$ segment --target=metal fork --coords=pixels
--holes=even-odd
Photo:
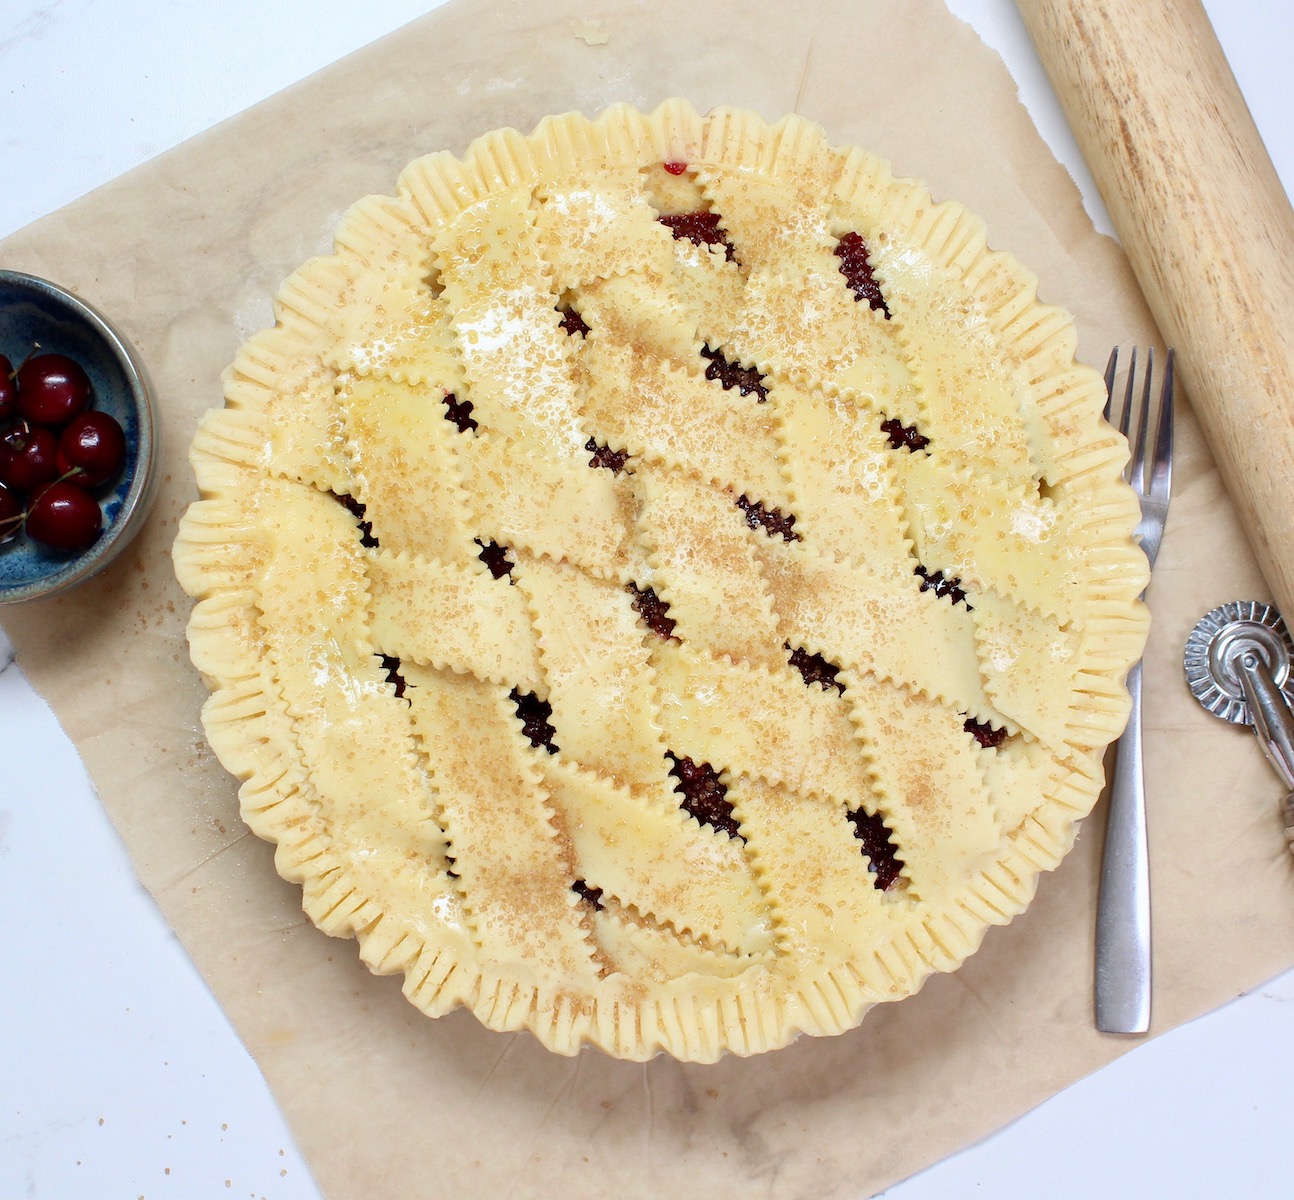
[[[1095,988],[1096,1026],[1105,1033],[1146,1033],[1149,1027],[1151,1000],[1151,943],[1149,874],[1142,748],[1142,669],[1140,661],[1128,673],[1126,684],[1132,702],[1126,729],[1119,741],[1111,790],[1097,914]],[[1173,430],[1173,351],[1169,349],[1157,403],[1152,399],[1153,351],[1148,351],[1135,430],[1131,433],[1138,357],[1133,349],[1118,428],[1132,442],[1132,455],[1123,475],[1140,499],[1141,517],[1135,533],[1153,569],[1162,538],[1170,495]],[[1106,418],[1110,420],[1118,358],[1118,347],[1112,353],[1104,375],[1107,393]],[[1154,432],[1150,432],[1152,408],[1156,414]]]

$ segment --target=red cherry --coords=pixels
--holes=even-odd
[[[87,489],[99,487],[115,476],[123,466],[126,450],[125,435],[119,423],[107,413],[95,410],[74,418],[64,429],[59,439],[56,460],[58,473],[77,486]]]
[[[10,540],[19,530],[23,517],[22,503],[20,497],[14,492],[0,484],[0,543]]]
[[[0,354],[0,423],[6,422],[14,416],[17,410],[17,391],[12,364],[6,356]]]
[[[26,530],[32,538],[52,548],[69,551],[84,550],[97,539],[101,528],[102,515],[97,502],[86,492],[63,480],[48,485],[32,502],[27,513]]]
[[[30,492],[57,476],[58,470],[56,462],[57,438],[53,432],[41,426],[22,422],[0,437],[0,483],[16,490]]]
[[[39,354],[29,358],[16,370],[19,412],[30,421],[52,425],[63,425],[89,407],[91,387],[88,376],[74,360],[59,354]]]

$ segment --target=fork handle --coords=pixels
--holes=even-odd
[[[1278,605],[1287,614],[1294,614],[1294,303],[1294,213],[1200,0],[1015,0],[1161,331],[1176,353],[1180,375]]]
[[[1118,744],[1108,812],[1097,915],[1095,975],[1096,1026],[1103,1032],[1140,1034],[1149,1030],[1151,999],[1151,942],[1149,870],[1142,748],[1141,695],[1142,670],[1140,662],[1128,673],[1127,684],[1132,704],[1127,726]]]

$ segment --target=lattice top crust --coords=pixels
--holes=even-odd
[[[988,245],[981,222],[860,150],[831,148],[816,125],[670,101],[648,116],[626,107],[546,119],[529,138],[508,129],[409,165],[394,196],[363,199],[342,220],[333,255],[306,263],[279,291],[275,327],[249,340],[225,375],[225,406],[204,418],[191,449],[199,490],[174,547],[177,576],[196,602],[189,629],[193,660],[212,689],[203,722],[219,759],[242,780],[241,810],[325,932],[354,936],[373,971],[403,973],[408,999],[431,1015],[465,1004],[493,1029],[527,1028],[563,1054],[590,1042],[619,1057],[707,1060],[853,1027],[872,1003],[900,998],[974,951],[989,924],[1008,922],[1064,853],[1102,786],[1101,753],[1125,722],[1124,674],[1144,645],[1146,561],[1131,541],[1137,504],[1119,477],[1127,446],[1102,420],[1102,380],[1076,362],[1072,319],[1036,300],[1034,276]]]

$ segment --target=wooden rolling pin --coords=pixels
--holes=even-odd
[[[1159,328],[1176,353],[1176,368],[1204,430],[1279,609],[1294,622],[1294,213],[1199,0],[1016,0],[1019,9],[1097,184]]]

